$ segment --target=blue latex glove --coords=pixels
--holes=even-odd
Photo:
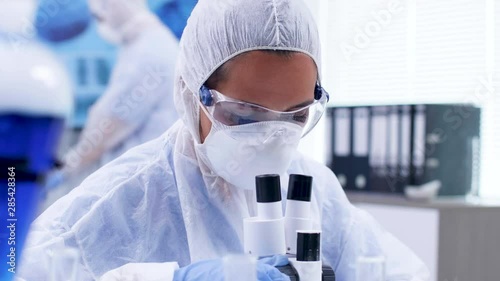
[[[289,277],[281,273],[276,267],[288,265],[289,262],[287,257],[282,255],[278,255],[274,256],[261,259],[257,262],[257,277],[259,281],[290,281]]]
[[[215,260],[208,260],[195,263],[179,269],[175,272],[173,281],[202,281],[206,280],[213,281],[224,281],[224,269],[222,259],[217,259]],[[261,259],[257,263],[257,277],[258,281],[290,281],[289,277],[281,273],[275,266],[283,266],[288,264],[288,258],[285,256],[280,255]]]

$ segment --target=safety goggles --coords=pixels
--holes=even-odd
[[[200,90],[200,100],[207,110],[210,115],[216,120],[227,126],[233,126],[270,121],[284,121],[299,125],[303,128],[302,137],[311,131],[320,119],[324,111],[330,95],[317,83],[314,93],[314,101],[303,107],[289,111],[284,112],[280,111],[276,111],[256,104],[245,102],[228,97],[217,91],[209,88],[204,85]]]

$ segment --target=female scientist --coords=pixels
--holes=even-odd
[[[333,173],[328,168],[301,155],[296,150],[299,140],[313,128],[323,113],[329,95],[321,88],[320,59],[320,44],[314,19],[303,2],[298,0],[201,0],[194,9],[181,39],[174,91],[175,104],[181,120],[160,137],[133,149],[91,175],[78,187],[53,205],[35,221],[29,246],[25,254],[23,278],[36,281],[47,272],[39,261],[50,250],[61,245],[77,248],[80,254],[79,266],[85,273],[81,280],[120,280],[126,276],[135,280],[152,280],[146,276],[154,276],[155,280],[223,280],[220,258],[230,253],[243,253],[243,219],[254,214],[254,177],[259,174],[278,173],[285,179],[290,172],[311,175],[314,179],[312,205],[315,228],[322,228],[322,260],[334,268],[338,280],[349,281],[356,279],[356,262],[359,257],[384,256],[387,280],[427,280],[429,275],[424,265],[410,250],[378,225],[371,216],[351,205]],[[273,267],[279,259],[265,263],[258,263],[258,280],[288,280]],[[373,280],[368,276],[358,276],[358,280]]]

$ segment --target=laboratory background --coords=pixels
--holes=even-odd
[[[322,86],[330,92],[327,108],[318,124],[299,144],[299,151],[330,168],[336,175],[350,202],[371,214],[381,225],[412,250],[428,267],[432,281],[500,281],[500,185],[500,0],[307,0],[307,5],[317,24],[321,42]],[[127,105],[127,90],[120,82],[128,79],[130,65],[120,59],[151,55],[152,60],[163,61],[165,66],[174,69],[178,43],[196,0],[148,0],[147,9],[159,19],[164,31],[152,36],[171,47],[146,49],[145,44],[137,44],[134,50],[103,39],[90,6],[94,1],[30,0],[0,0],[0,105],[0,144],[2,170],[16,149],[7,139],[8,125],[29,127],[30,132],[42,127],[50,131],[31,144],[15,140],[16,144],[45,149],[39,168],[44,175],[44,189],[36,191],[41,200],[27,199],[26,205],[18,206],[18,215],[33,219],[59,198],[68,193],[88,175],[134,146],[156,138],[178,120],[172,100],[164,105],[169,114],[149,112],[147,124],[157,124],[158,120],[170,120],[162,127],[123,129],[124,135],[145,134],[128,143],[123,136],[111,135],[95,136],[91,130],[101,116],[107,117],[96,104],[110,102],[105,96],[114,95]],[[71,163],[73,151],[87,150],[84,135],[97,143],[115,139],[120,149],[109,152],[105,143],[101,152],[84,165]],[[12,108],[35,112],[40,109],[57,117],[55,123],[34,122],[1,117]],[[18,240],[27,235],[29,224],[18,227]],[[173,89],[173,83],[162,83],[160,91],[167,93]],[[8,232],[2,232],[2,251],[7,248]],[[15,77],[13,69],[26,70],[26,77]],[[2,194],[2,209],[11,201]],[[47,93],[44,98],[32,98],[31,94]],[[131,110],[140,110],[129,100]],[[61,100],[53,100],[55,91]],[[27,136],[20,134],[18,138],[22,141]],[[1,219],[8,220],[7,214],[2,214]],[[120,49],[127,54],[120,58]]]

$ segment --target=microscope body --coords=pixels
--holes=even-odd
[[[278,268],[282,273],[290,277],[291,281],[297,280],[312,281],[335,281],[335,274],[332,268],[322,264],[320,257],[320,231],[312,230],[311,207],[312,177],[301,175],[290,175],[287,201],[287,208],[284,217],[282,212],[280,179],[278,175],[262,175],[256,177],[257,216],[244,219],[244,245],[245,253],[259,257],[288,254],[290,264]]]

